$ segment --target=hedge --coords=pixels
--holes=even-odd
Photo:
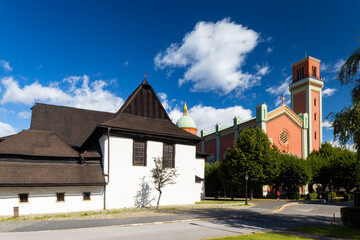
[[[319,196],[318,195],[317,193],[309,193],[308,192],[307,197],[308,200],[315,199]]]
[[[289,199],[298,199],[296,200],[300,199],[301,195],[302,194],[298,193],[294,192],[296,193],[288,193],[286,194]]]
[[[360,207],[345,207],[341,208],[341,218],[344,225],[346,225],[356,227],[360,227]]]

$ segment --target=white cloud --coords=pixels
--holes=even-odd
[[[174,99],[170,101],[167,98],[167,94],[165,93],[161,93],[163,92],[157,94],[162,104],[166,111],[170,111],[171,109],[172,103],[176,100]]]
[[[8,61],[4,60],[0,60],[0,66],[6,71],[12,71],[13,70]]]
[[[17,115],[18,118],[29,119],[31,117],[31,113],[27,111],[21,111],[23,112],[19,112]]]
[[[241,106],[236,106],[225,108],[216,109],[216,108],[209,106],[196,105],[188,110],[188,114],[195,122],[198,129],[198,133],[201,130],[205,130],[208,132],[215,131],[215,126],[218,122],[224,127],[231,126],[233,123],[233,118],[236,116],[240,117],[241,121],[250,119],[252,115],[252,111],[248,109],[245,109]],[[183,115],[183,111],[178,108],[176,108],[169,112],[170,117],[174,123]]]
[[[154,59],[156,67],[163,69],[167,67],[177,68],[175,67],[186,68],[183,78],[179,80],[179,85],[189,82],[193,82],[192,91],[204,91],[202,92],[214,91],[222,94],[226,94],[236,89],[241,91],[249,88],[257,84],[261,78],[259,75],[247,73],[242,71],[241,67],[245,65],[245,60],[248,54],[255,48],[259,41],[259,34],[254,31],[234,22],[230,22],[230,19],[225,19],[215,23],[202,21],[197,23],[193,31],[186,34],[181,44],[172,43],[164,52],[158,53]]]
[[[59,83],[53,83],[47,87],[37,82],[25,86],[21,88],[16,80],[12,77],[6,77],[1,80],[1,82],[5,90],[0,101],[1,104],[10,103],[19,103],[29,105],[33,105],[35,99],[40,102],[52,104],[76,107],[94,110],[115,112],[123,103],[123,99],[116,96],[104,88],[107,84],[102,80],[96,80],[89,84],[89,77],[85,75],[83,76],[73,76],[64,79],[62,83],[69,84],[67,92],[59,88]]]
[[[286,98],[287,96],[287,100],[285,102],[286,105],[290,104],[290,97],[289,84],[291,83],[292,77],[293,76],[288,76],[283,83],[279,86],[274,86],[267,89],[266,88],[266,92],[271,93],[269,94],[277,96],[275,103],[276,106],[280,106],[282,104],[282,100],[281,99],[283,94]]]
[[[333,129],[332,126],[333,123],[326,120],[323,120],[322,125],[324,127],[330,130],[331,129]]]
[[[17,132],[16,129],[15,129],[10,125],[6,123],[0,122],[0,137],[5,136],[11,135],[16,133]]]
[[[327,88],[322,91],[322,95],[324,98],[332,96],[337,90],[338,89],[331,88]]]
[[[257,70],[257,75],[263,76],[269,73],[270,71],[269,66],[267,63],[261,67],[261,66],[257,64],[253,67]]]
[[[342,66],[345,62],[345,60],[343,59],[339,59],[334,63],[327,63],[323,62],[320,64],[320,68],[321,72],[335,73],[339,73]]]
[[[353,144],[342,145],[337,141],[335,141],[333,140],[328,142],[334,147],[344,148],[354,152],[356,152],[355,145]]]
[[[270,54],[273,50],[273,48],[269,47],[267,49],[268,54],[269,52]]]
[[[125,65],[123,66],[128,66],[129,62],[127,61],[126,60],[123,64]]]

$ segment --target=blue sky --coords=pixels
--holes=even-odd
[[[35,99],[42,103],[72,106],[105,111],[115,111],[141,82],[146,71],[150,83],[158,94],[175,122],[180,115],[183,103],[187,102],[190,114],[198,124],[198,128],[212,131],[216,122],[226,126],[231,124],[233,116],[239,116],[244,119],[254,116],[257,102],[266,102],[269,110],[276,108],[283,93],[288,98],[287,85],[291,78],[291,64],[303,58],[306,54],[322,60],[321,76],[325,78],[323,105],[323,116],[339,110],[350,103],[349,89],[342,87],[336,79],[338,68],[358,44],[356,38],[360,36],[359,1],[275,1],[189,1],[0,1],[0,136],[9,134],[29,128],[31,108]],[[324,141],[333,140],[331,129],[324,128]]]

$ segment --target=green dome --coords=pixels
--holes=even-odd
[[[196,125],[193,119],[190,117],[186,115],[182,116],[177,122],[176,125],[180,128],[190,128],[197,129]]]

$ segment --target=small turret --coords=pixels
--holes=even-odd
[[[183,116],[177,121],[176,125],[180,128],[186,131],[195,135],[197,135],[197,127],[193,119],[189,116],[188,115],[188,111],[186,103],[184,105],[183,112]]]

